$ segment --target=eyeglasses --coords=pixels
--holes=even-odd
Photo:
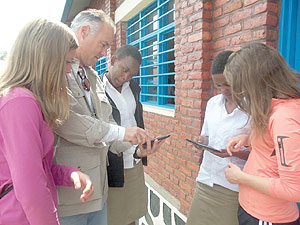
[[[86,75],[86,72],[84,68],[80,67],[79,68],[77,73],[81,79],[81,83],[84,90],[86,91],[90,91],[90,83]]]

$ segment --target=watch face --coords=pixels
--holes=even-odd
[[[137,159],[141,159],[142,158],[137,155],[138,146],[137,146],[133,155],[133,158]]]

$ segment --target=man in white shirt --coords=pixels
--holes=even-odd
[[[108,210],[108,225],[122,225],[135,224],[135,221],[143,216],[147,213],[147,189],[145,184],[144,175],[143,164],[146,165],[147,161],[146,156],[141,159],[134,158],[135,146],[132,146],[121,155],[115,155],[109,151],[108,155],[110,164],[108,168],[109,189],[107,206]],[[116,50],[111,60],[111,66],[108,72],[103,75],[103,81],[105,85],[106,94],[109,99],[113,109],[112,115],[118,125],[126,127],[136,126],[144,128],[143,113],[142,105],[139,99],[140,89],[139,85],[131,77],[138,75],[142,57],[137,48],[130,45],[126,45]],[[158,143],[156,140],[151,151],[155,152],[163,142]]]
[[[233,51],[223,51],[215,57],[212,63],[211,73],[215,88],[221,93],[213,97],[208,101],[206,109],[204,122],[199,141],[216,149],[223,150],[218,153],[214,154],[204,149],[203,159],[197,179],[196,189],[186,224],[191,225],[238,225],[237,213],[238,209],[238,185],[229,184],[225,176],[225,170],[229,162],[233,162],[242,168],[244,165],[249,153],[248,151],[242,151],[240,154],[230,157],[225,150],[229,139],[240,134],[248,134],[249,130],[248,115],[237,108],[236,104],[232,101],[231,90],[227,83],[223,73],[227,60]]]

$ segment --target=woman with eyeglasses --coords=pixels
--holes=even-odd
[[[56,185],[73,186],[84,191],[80,197],[81,201],[86,201],[93,194],[93,186],[89,177],[75,168],[57,165],[53,163],[54,151],[53,147],[54,139],[52,129],[58,126],[68,117],[69,107],[69,101],[67,93],[65,74],[70,72],[71,62],[78,44],[77,39],[69,28],[62,24],[43,19],[37,19],[27,24],[19,34],[10,52],[6,67],[0,76],[0,224],[13,225],[59,225],[57,213],[57,196]]]
[[[300,202],[300,91],[298,74],[290,69],[278,51],[272,47],[261,43],[252,43],[245,46],[239,51],[233,54],[229,59],[224,72],[227,81],[230,85],[233,99],[240,108],[251,116],[251,124],[252,132],[250,136],[244,135],[235,137],[228,142],[227,149],[229,153],[238,151],[244,146],[251,145],[252,149],[243,171],[234,164],[229,163],[225,173],[229,183],[239,184],[239,209],[238,216],[240,225],[257,225],[264,224],[299,225],[299,212],[296,202]]]

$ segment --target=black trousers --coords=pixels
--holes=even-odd
[[[238,215],[239,225],[300,225],[299,220],[299,219],[295,221],[287,223],[273,223],[265,221],[262,221],[258,219],[253,217],[249,214],[240,206],[239,205],[238,211]]]

